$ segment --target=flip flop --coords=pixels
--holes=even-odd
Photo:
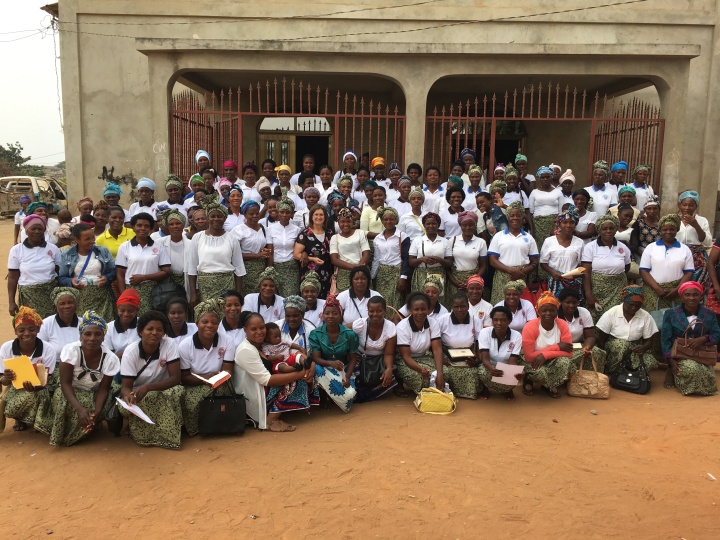
[[[281,420],[274,420],[268,424],[266,431],[275,432],[292,432],[296,430],[296,427],[285,422]],[[278,428],[274,428],[275,425]]]
[[[528,396],[532,396],[534,393],[534,389],[532,381],[526,376],[523,380],[523,389],[522,391],[524,395]]]
[[[543,389],[548,395],[550,397],[553,399],[559,399],[560,395],[556,387],[554,390],[547,387],[543,387]]]

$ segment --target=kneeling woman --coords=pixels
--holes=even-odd
[[[90,434],[102,421],[113,403],[111,388],[113,378],[120,370],[120,360],[103,343],[107,327],[106,321],[93,311],[86,311],[80,320],[80,340],[66,345],[61,352],[59,369],[60,387],[54,392],[50,414],[43,418],[39,417],[36,426],[38,430],[50,436],[50,444],[57,446],[71,446]]]
[[[182,420],[181,401],[184,389],[180,384],[181,372],[177,347],[173,339],[167,336],[169,323],[164,314],[151,310],[140,316],[137,325],[140,341],[130,344],[125,350],[122,358],[121,369],[122,381],[121,398],[131,405],[137,405],[156,423],[150,425],[121,407],[121,412],[129,421],[130,434],[134,441],[143,446],[158,446],[171,449],[180,449]]]
[[[580,292],[571,288],[564,288],[557,297],[561,304],[558,310],[558,318],[566,322],[570,330],[573,344],[581,344],[581,348],[574,348],[571,360],[571,375],[579,369],[581,361],[584,357],[583,369],[592,369],[591,357],[595,360],[597,371],[604,372],[606,353],[596,345],[596,335],[591,313],[585,308],[579,306]]]
[[[533,382],[539,382],[552,398],[560,398],[557,388],[569,378],[571,363],[570,359],[573,350],[572,339],[569,328],[566,322],[557,318],[560,303],[550,292],[544,292],[537,303],[539,318],[527,323],[522,332],[523,351],[527,373],[523,385],[523,392],[527,395],[533,395]]]
[[[57,375],[55,371],[57,359],[57,352],[49,345],[38,338],[38,332],[43,322],[39,314],[31,308],[22,306],[13,320],[16,339],[5,343],[0,347],[0,369],[3,374],[0,378],[0,384],[9,386],[16,376],[13,370],[5,368],[3,360],[23,355],[28,357],[33,364],[44,364],[48,371],[48,382],[46,386],[34,386],[28,381],[23,381],[23,389],[18,390],[11,386],[6,397],[5,416],[15,419],[14,431],[24,431],[28,425],[34,425],[39,412],[50,406],[52,394],[57,387]]]
[[[477,369],[480,382],[480,399],[489,399],[491,391],[503,393],[508,401],[515,399],[513,391],[514,387],[491,381],[493,377],[501,377],[504,372],[496,367],[498,362],[514,365],[519,365],[521,361],[520,355],[522,350],[522,338],[520,333],[510,328],[510,323],[512,319],[512,313],[507,307],[501,306],[492,309],[490,313],[490,318],[492,322],[492,327],[484,328],[480,331],[477,342],[477,359],[475,365],[479,364]],[[516,377],[521,380],[524,374],[520,373]]]
[[[178,353],[180,358],[181,378],[185,391],[181,399],[183,422],[189,436],[198,435],[199,408],[201,401],[212,393],[212,387],[193,375],[196,374],[208,379],[223,370],[232,375],[236,348],[231,337],[226,334],[219,334],[218,330],[224,309],[224,300],[219,298],[199,303],[194,310],[197,323],[197,331],[182,341],[178,348]],[[215,390],[217,395],[232,395],[231,383],[224,383]]]

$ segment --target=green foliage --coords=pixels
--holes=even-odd
[[[30,156],[26,157],[22,155],[23,148],[19,142],[13,143],[8,143],[4,146],[0,145],[0,176],[11,176],[15,175],[44,177],[44,170],[42,166],[30,165],[26,163],[32,159]]]

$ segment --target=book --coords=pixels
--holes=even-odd
[[[222,371],[207,379],[197,374],[192,373],[192,375],[201,380],[207,384],[211,386],[212,389],[215,389],[230,379],[232,375],[224,371]]]
[[[38,376],[38,372],[28,356],[24,356],[4,360],[5,369],[11,369],[15,374],[15,378],[12,382],[14,388],[18,390],[23,389],[23,383],[28,381],[34,386],[40,386],[41,382]]]
[[[469,349],[448,349],[448,354],[452,360],[466,358],[474,358],[475,354]]]

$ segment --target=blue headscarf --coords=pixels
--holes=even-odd
[[[107,330],[107,323],[98,313],[93,310],[85,311],[80,319],[78,329],[81,334],[85,328],[89,326],[97,326],[101,328],[104,335]]]
[[[114,183],[109,182],[106,185],[103,192],[103,196],[113,194],[117,194],[115,195],[122,196],[123,192],[122,188],[118,185]]]
[[[139,181],[137,185],[138,190],[142,188],[148,188],[152,190],[154,192],[156,189],[156,185],[154,181],[148,178],[144,177],[142,177]]]
[[[570,204],[565,211],[559,213],[557,217],[556,222],[558,224],[564,221],[573,221],[577,224],[579,221],[579,215],[574,205]]]
[[[537,170],[537,174],[536,172],[538,178],[543,174],[550,174],[551,176],[555,173],[554,172],[552,168],[546,166],[542,166]]]
[[[621,160],[613,164],[611,170],[613,172],[617,170],[623,170],[627,171],[628,170],[628,166],[627,162]]]
[[[462,159],[467,155],[471,155],[475,160],[476,158],[476,154],[472,149],[468,148],[464,148],[461,152],[460,154],[460,158]]]
[[[693,199],[699,206],[699,195],[697,191],[692,190],[689,190],[685,191],[680,194],[678,202],[682,202],[683,200],[688,198]]]
[[[254,200],[248,200],[242,204],[241,209],[240,211],[242,215],[246,214],[248,210],[254,207],[260,208],[260,204]]]

